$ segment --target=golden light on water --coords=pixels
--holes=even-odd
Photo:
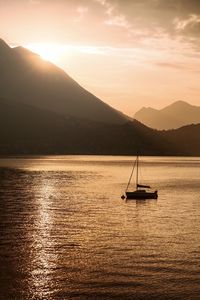
[[[141,299],[164,298],[172,299],[178,297],[182,299],[194,299],[199,293],[199,221],[200,217],[199,202],[199,158],[169,157],[142,157],[142,170],[145,166],[145,179],[155,183],[159,190],[159,199],[136,202],[124,202],[119,198],[126,185],[132,161],[130,157],[94,156],[51,156],[36,158],[9,158],[0,160],[0,171],[2,202],[0,213],[0,232],[2,243],[1,255],[2,254],[0,279],[2,299],[10,299],[10,295],[16,299],[67,299],[88,297],[90,299],[103,299],[106,293],[110,299],[126,295],[128,299],[136,299],[139,295]]]
[[[29,284],[31,288],[30,292],[35,294],[38,298],[43,298],[45,295],[44,289],[48,294],[49,290],[49,287],[52,286],[53,279],[51,270],[55,267],[55,262],[58,258],[55,249],[54,240],[52,236],[53,225],[52,206],[52,201],[55,190],[49,179],[45,178],[41,178],[41,183],[37,188],[35,192],[35,202],[37,209],[37,216],[35,220],[34,228],[36,229],[33,235],[33,241],[32,260],[36,263],[31,265],[30,271],[30,275]]]

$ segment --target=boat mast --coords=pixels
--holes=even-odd
[[[136,191],[138,188],[138,165],[139,161],[139,157],[137,154],[136,162],[137,166],[136,164]]]

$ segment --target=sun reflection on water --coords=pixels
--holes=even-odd
[[[51,181],[47,178],[42,178],[39,185],[36,190],[35,200],[37,209],[36,217],[34,227],[35,229],[33,234],[32,257],[31,275],[30,279],[29,286],[33,288],[35,295],[41,299],[49,293],[53,283],[53,274],[52,270],[56,267],[57,255],[55,248],[54,239],[52,235],[53,227],[53,217],[51,207],[52,207],[55,194],[56,193],[55,188]]]

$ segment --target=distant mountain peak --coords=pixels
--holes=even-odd
[[[137,112],[136,111],[135,118],[149,127],[161,130],[165,129],[173,129],[177,128],[194,123],[195,124],[200,123],[200,107],[192,105],[187,102],[182,100],[178,100],[167,106],[162,109],[158,110],[151,108],[143,108]]]
[[[173,103],[174,104],[182,104],[191,105],[187,102],[182,100],[178,100]]]
[[[170,113],[174,114],[175,113],[179,114],[184,111],[184,112],[193,110],[198,109],[200,108],[197,106],[191,105],[191,104],[187,102],[182,100],[177,100],[179,101],[176,101],[160,110],[160,112],[164,112],[165,114],[167,113],[172,114]],[[184,125],[186,125],[185,123]]]
[[[179,101],[176,101],[171,104],[166,107],[168,107],[172,106],[173,107],[178,107],[189,106],[193,106],[187,102],[182,100],[177,100]],[[164,110],[166,108],[165,106]]]

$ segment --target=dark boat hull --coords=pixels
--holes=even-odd
[[[126,192],[126,199],[137,199],[135,200],[140,199],[142,200],[147,199],[157,199],[158,197],[157,191],[151,192],[145,192],[135,191],[133,192]]]

